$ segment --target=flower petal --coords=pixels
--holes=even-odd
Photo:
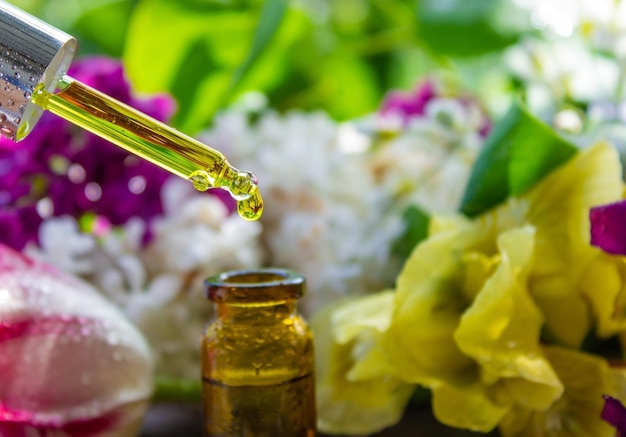
[[[391,315],[393,304],[393,293],[388,291],[368,296],[320,311],[312,321],[312,327],[315,334],[316,362],[316,388],[319,430],[330,433],[353,434],[368,434],[389,426],[399,421],[414,389],[413,385],[405,383],[391,373],[387,359],[379,345],[381,334],[380,330],[385,328]]]
[[[134,326],[94,289],[79,280],[0,245],[0,381],[0,416],[4,421],[39,429],[66,430],[69,436],[86,435],[67,431],[110,422],[110,428],[89,435],[108,435],[114,428],[120,432],[139,421],[152,391],[152,357],[146,342]],[[108,415],[117,410],[114,418]]]
[[[591,244],[602,249],[607,253],[619,255],[626,255],[626,227],[623,225],[626,220],[626,201],[621,201],[592,208],[589,213],[589,217],[591,225]]]
[[[626,408],[619,400],[605,394],[604,398],[605,402],[601,414],[601,418],[616,428],[620,433],[625,434],[626,432]]]
[[[527,226],[502,233],[498,239],[498,246],[502,260],[496,271],[489,279],[472,304],[463,315],[454,336],[460,349],[466,354],[476,360],[481,366],[482,378],[487,384],[493,384],[501,380],[505,383],[508,403],[514,401],[536,409],[545,409],[562,394],[563,387],[541,351],[539,341],[543,318],[527,289],[527,276],[532,267],[535,231],[533,227]]]
[[[596,332],[599,337],[606,338],[616,334],[626,329],[626,264],[623,258],[603,254],[599,254],[590,264],[581,279],[580,288],[590,303],[596,320]]]
[[[432,235],[415,249],[405,264],[398,278],[394,313],[389,328],[384,334],[383,346],[404,380],[429,386],[454,377],[456,372],[473,365],[473,361],[462,353],[453,339],[453,334],[457,327],[462,313],[470,303],[464,295],[462,274],[463,260],[463,251],[475,244],[482,237],[473,224],[467,220],[458,219],[455,223],[447,222],[442,231]]]
[[[489,432],[495,428],[508,411],[508,406],[499,406],[492,401],[485,392],[485,387],[480,384],[476,377],[472,382],[466,385],[437,384],[432,390],[433,394],[433,410],[435,417],[442,423],[454,427],[468,429],[479,432]]]
[[[615,431],[600,418],[603,402],[603,394],[613,392],[615,388],[607,362],[600,357],[574,350],[556,347],[544,347],[543,352],[556,372],[565,389],[561,398],[543,412],[519,406],[511,409],[500,425],[500,431],[503,437],[551,437],[557,435],[567,437],[614,437]]]
[[[586,265],[597,251],[589,247],[589,226],[588,213],[590,207],[620,198],[623,190],[619,157],[615,149],[604,143],[599,143],[578,154],[539,183],[528,195],[530,206],[527,216],[529,221],[537,228],[537,256],[542,262],[537,264],[533,277],[537,279],[549,278],[556,275],[569,284],[577,282],[581,273],[577,268]],[[561,292],[568,292],[567,286]]]
[[[598,143],[580,153],[542,180],[528,195],[529,207],[526,219],[537,228],[535,257],[538,261],[531,275],[531,293],[545,316],[547,328],[560,341],[572,346],[579,346],[590,327],[590,316],[587,302],[577,286],[587,266],[597,254],[597,250],[589,245],[590,228],[588,214],[590,207],[619,199],[623,191],[622,172],[617,151],[606,143]]]

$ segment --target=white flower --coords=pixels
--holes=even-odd
[[[40,246],[47,255],[46,257],[51,264],[66,272],[78,275],[92,273],[95,267],[89,257],[96,247],[96,243],[93,237],[81,233],[75,219],[69,216],[54,218],[44,221],[39,229],[39,234]],[[37,251],[33,246],[29,246],[26,250],[27,253],[32,253],[35,257]]]
[[[592,53],[580,40],[572,38],[567,40],[543,41],[532,39],[526,39],[520,44],[512,47],[505,53],[505,61],[515,75],[527,82],[528,93],[531,99],[530,105],[542,111],[552,104],[554,99],[570,98],[581,101],[589,101],[614,96],[620,73],[619,65],[615,60]]]
[[[218,116],[214,128],[203,135],[209,144],[220,144],[231,162],[240,168],[252,169],[258,177],[265,202],[265,212],[261,219],[264,229],[262,237],[270,252],[268,263],[275,266],[292,268],[304,275],[307,280],[307,295],[303,301],[303,311],[309,313],[343,295],[360,294],[377,290],[393,276],[389,254],[390,241],[398,234],[397,218],[395,228],[388,216],[389,202],[375,184],[368,168],[365,155],[357,152],[369,144],[367,140],[352,128],[342,127],[320,112],[307,114],[295,112],[282,116],[272,112],[264,113],[256,124],[249,124],[242,113],[230,112]]]
[[[471,163],[482,140],[478,134],[483,118],[477,107],[442,98],[433,100],[424,121],[417,120],[393,140],[383,146],[380,152],[370,152],[371,140],[354,123],[338,124],[322,113],[293,112],[283,116],[270,112],[263,114],[256,124],[249,123],[244,114],[232,111],[218,117],[213,128],[202,135],[208,144],[219,144],[234,165],[240,168],[252,169],[258,177],[265,202],[262,237],[270,252],[268,263],[276,266],[294,268],[306,277],[308,293],[303,301],[305,313],[313,313],[321,306],[344,296],[378,291],[391,283],[397,269],[396,261],[390,252],[392,243],[402,230],[401,208],[411,201],[423,202],[427,210],[455,209]],[[375,125],[377,117],[365,122]]]
[[[427,103],[424,116],[412,119],[407,129],[401,130],[397,135],[377,146],[373,151],[370,163],[379,183],[383,187],[385,192],[393,194],[401,205],[414,204],[431,213],[444,213],[458,210],[465,186],[470,174],[472,165],[484,140],[480,133],[485,118],[477,104],[456,99],[436,97]]]
[[[230,215],[223,203],[214,196],[197,193],[188,182],[172,177],[163,187],[164,215],[154,220],[151,229],[152,239],[147,246],[142,245],[145,223],[139,219],[131,219],[125,225],[99,237],[81,232],[75,220],[70,217],[50,218],[41,226],[40,247],[29,247],[28,252],[37,258],[52,263],[65,271],[77,274],[94,286],[129,317],[147,338],[156,359],[157,372],[163,376],[195,379],[200,362],[198,346],[204,326],[210,317],[212,307],[203,294],[203,280],[208,276],[232,269],[259,267],[263,262],[263,251],[260,244],[261,227],[259,223],[242,221],[237,215]]]

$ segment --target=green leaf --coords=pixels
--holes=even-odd
[[[121,57],[126,35],[126,31],[133,6],[133,2],[126,0],[111,0],[113,1],[104,2],[100,5],[93,5],[89,8],[83,8],[81,15],[78,17],[74,26],[79,35],[85,38],[99,49],[114,57]],[[85,40],[81,39],[78,43],[82,50]]]
[[[338,53],[324,60],[319,67],[321,75],[317,89],[320,93],[314,98],[321,99],[318,103],[319,106],[324,106],[331,116],[339,120],[344,120],[363,115],[376,109],[381,102],[374,70],[362,58],[347,52],[345,53]],[[315,107],[314,103],[310,101],[311,107]]]
[[[554,169],[568,160],[579,151],[577,147],[560,136],[550,127],[532,115],[517,101],[512,106],[504,118],[495,125],[474,165],[460,208],[461,212],[470,217],[476,216],[497,205],[508,197],[522,194]]]
[[[204,39],[197,39],[190,44],[186,49],[185,55],[181,62],[176,78],[170,86],[170,91],[176,98],[179,105],[174,120],[174,124],[182,124],[194,116],[194,101],[200,87],[207,77],[207,71],[219,71],[220,66],[216,64],[211,54],[211,49],[208,44]],[[205,101],[205,107],[209,107],[210,103]],[[217,99],[211,99],[210,100],[217,101]]]
[[[205,127],[217,111],[233,101],[243,92],[255,90],[267,93],[283,79],[290,61],[286,52],[303,31],[302,14],[294,9],[288,9],[286,0],[256,1],[219,3],[194,0],[183,0],[174,2],[167,0],[144,0],[135,7],[130,23],[124,58],[132,83],[142,92],[171,92],[178,102],[179,111],[172,123],[181,130],[192,134]]]
[[[93,54],[104,54],[115,57],[120,57],[125,39],[127,26],[135,0],[10,0],[14,5],[39,18],[53,26],[70,34],[78,40],[78,56]]]
[[[515,32],[508,29],[502,29],[496,22],[497,11],[503,1],[499,0],[417,0],[417,28],[418,36],[435,52],[452,56],[467,57],[480,55],[500,50],[513,43],[517,40],[518,36]]]
[[[397,255],[403,259],[407,259],[414,248],[423,240],[428,236],[428,232],[430,220],[430,216],[423,210],[417,206],[411,204],[405,211],[403,215],[403,220],[406,225],[404,232],[393,244],[392,249],[393,253]]]
[[[237,70],[234,75],[229,87],[228,93],[231,93],[254,64],[271,41],[280,25],[284,17],[287,4],[285,0],[267,0],[264,4],[258,24],[256,28],[252,45],[245,61]]]
[[[167,0],[145,0],[138,3],[131,18],[124,54],[124,60],[128,74],[135,88],[140,91],[149,93],[166,91],[173,94],[181,108],[193,105],[200,100],[206,106],[215,107],[214,101],[221,101],[228,82],[224,86],[213,88],[209,94],[201,94],[197,93],[210,78],[226,74],[230,76],[246,57],[255,23],[255,10],[217,9],[210,7],[203,8],[187,1],[174,2]],[[178,116],[177,124],[185,126],[185,120]]]

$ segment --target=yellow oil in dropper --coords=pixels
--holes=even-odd
[[[225,188],[237,202],[237,209],[240,216],[247,220],[256,220],[262,215],[263,203],[254,175],[249,172],[240,171],[230,165],[221,153],[163,123],[156,120],[68,76],[64,76],[59,83],[60,92],[50,93],[41,84],[34,89],[31,99],[35,104],[119,146],[132,153],[192,182],[197,190],[204,191],[210,188]],[[22,126],[27,130],[29,126]]]

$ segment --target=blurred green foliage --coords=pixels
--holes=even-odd
[[[268,104],[277,109],[323,109],[339,120],[361,116],[376,109],[385,93],[392,88],[408,89],[424,75],[438,69],[462,71],[464,59],[495,53],[514,42],[525,29],[508,22],[515,13],[502,13],[511,3],[500,0],[146,0],[12,0],[15,4],[78,38],[81,55],[102,54],[123,58],[135,89],[144,92],[170,92],[178,100],[179,108],[174,124],[182,130],[193,133],[207,126],[218,110],[234,102],[245,92],[258,91],[267,96]]]

